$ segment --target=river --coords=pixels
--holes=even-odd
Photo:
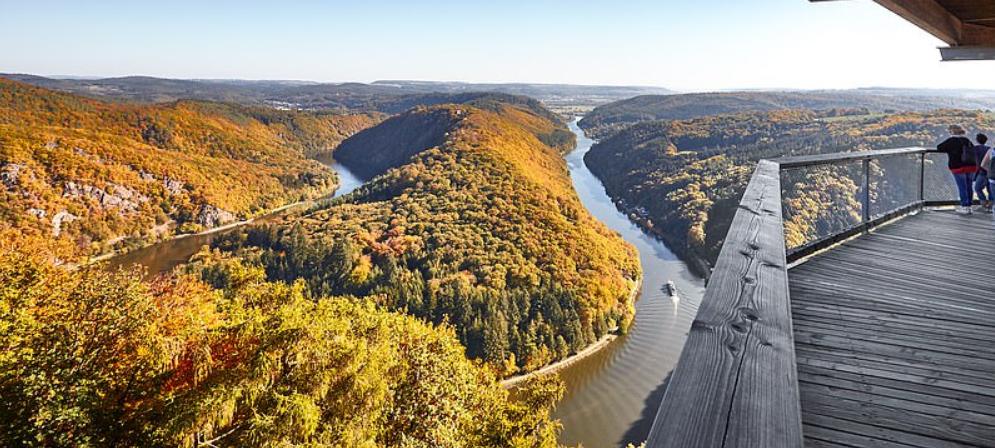
[[[580,443],[589,448],[624,446],[627,442],[640,443],[645,439],[662,397],[664,383],[677,362],[687,334],[704,292],[704,280],[691,273],[687,265],[683,262],[660,241],[645,233],[616,208],[601,183],[585,165],[583,158],[594,142],[585,136],[573,121],[569,129],[577,135],[577,146],[566,158],[573,184],[582,202],[592,215],[617,232],[638,249],[644,275],[642,290],[637,302],[634,324],[626,335],[617,339],[604,349],[560,371],[567,387],[566,395],[555,410],[555,416],[564,424],[560,442],[575,445]],[[673,300],[663,290],[668,279],[677,286],[679,300]]]
[[[145,266],[149,275],[165,272],[185,262],[205,245],[209,245],[214,239],[235,229],[233,228],[210,233],[196,234],[168,240],[110,258],[107,262],[108,268],[115,269],[139,264]],[[329,159],[321,161],[338,173],[339,185],[332,197],[344,195],[352,191],[364,182],[342,165]],[[279,215],[284,212],[276,212],[255,219],[255,222],[260,222]]]
[[[663,383],[676,363],[704,290],[704,283],[660,241],[646,234],[614,206],[601,183],[586,167],[583,158],[594,142],[585,137],[574,121],[569,127],[577,136],[577,147],[566,158],[573,184],[582,202],[593,215],[638,249],[644,274],[643,287],[636,305],[636,316],[628,334],[618,338],[599,351],[559,371],[567,386],[566,394],[554,413],[563,423],[561,443],[575,445],[580,443],[589,448],[623,446],[629,442],[640,443],[645,439],[661,399]],[[230,230],[210,234],[196,235],[167,241],[113,258],[108,262],[111,268],[141,264],[146,266],[150,274],[164,272],[186,261],[203,246]],[[337,163],[326,161],[338,173],[340,184],[335,196],[346,194],[362,184],[362,180]],[[676,284],[680,301],[675,301],[662,290],[669,279]]]

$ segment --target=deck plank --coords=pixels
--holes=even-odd
[[[959,216],[946,211],[930,211],[907,217],[816,256],[789,271],[792,317],[805,442],[809,446],[972,446],[995,447],[995,228],[990,215]]]
[[[943,440],[907,432],[899,431],[867,424],[861,421],[846,420],[833,416],[822,415],[817,413],[807,413],[805,417],[804,428],[807,434],[806,447],[819,446],[828,439],[844,446],[859,447],[887,447],[891,446],[910,447],[927,446],[931,448],[953,448],[968,447],[972,445]],[[834,428],[847,428],[846,431]]]

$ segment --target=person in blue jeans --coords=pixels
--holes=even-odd
[[[981,161],[980,166],[985,168],[987,173],[987,181],[989,185],[989,192],[995,192],[995,149],[989,149]],[[995,219],[995,207],[993,207],[993,219]]]
[[[961,125],[951,125],[948,129],[951,136],[937,146],[937,151],[946,153],[948,157],[948,167],[957,185],[960,201],[956,212],[960,214],[972,214],[974,176],[978,169],[978,162],[975,156],[973,141],[965,137],[966,132]]]
[[[987,165],[979,164],[978,171],[975,175],[974,187],[974,191],[977,195],[983,209],[988,210],[992,208],[993,195],[993,191],[989,186],[989,171],[986,169]],[[988,138],[986,134],[980,133],[976,137],[977,145],[974,146],[976,160],[982,161],[992,148],[986,145]]]

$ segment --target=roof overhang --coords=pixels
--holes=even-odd
[[[877,3],[933,35],[949,46],[940,48],[941,57],[944,61],[967,60],[988,60],[995,59],[995,1],[989,0],[873,0]],[[809,0],[815,2],[832,0]]]

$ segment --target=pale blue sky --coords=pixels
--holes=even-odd
[[[507,1],[292,1],[278,2],[232,1],[172,1],[154,5],[138,1],[65,2],[0,0],[0,72],[99,76],[146,75],[180,78],[295,79],[322,81],[369,81],[380,79],[453,80],[477,82],[528,82],[655,85],[687,91],[744,88],[843,88],[865,86],[995,88],[995,62],[939,63],[938,41],[868,0],[812,4],[805,0]]]

